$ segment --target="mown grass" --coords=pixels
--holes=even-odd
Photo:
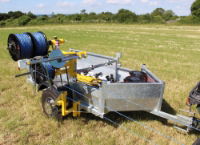
[[[94,116],[90,114],[84,114],[79,118],[67,117],[59,128],[56,121],[46,118],[43,114],[41,108],[40,99],[41,93],[35,93],[32,86],[26,83],[26,78],[14,78],[15,74],[20,73],[17,69],[17,64],[11,60],[6,49],[7,42],[7,38],[10,33],[15,33],[41,31],[45,32],[50,40],[55,35],[66,40],[66,43],[62,46],[64,49],[73,48],[94,52],[106,55],[115,55],[116,52],[122,52],[123,54],[121,61],[122,65],[133,69],[140,69],[141,64],[145,64],[161,79],[166,82],[165,97],[166,102],[171,105],[165,105],[165,110],[169,112],[175,112],[170,107],[174,108],[175,110],[186,109],[185,100],[190,90],[200,79],[199,69],[200,67],[200,26],[181,26],[147,25],[119,25],[115,24],[109,25],[100,24],[98,25],[62,25],[26,27],[8,28],[0,28],[0,111],[0,144],[52,144],[75,145],[79,144],[84,145],[92,145],[96,144],[105,145],[133,145],[150,144],[136,136],[132,133],[136,133],[140,136],[143,136],[154,143],[164,145],[172,145],[176,143],[150,131],[113,113],[107,115],[132,131],[127,131],[122,128],[114,126],[106,121]],[[137,120],[162,132],[173,137],[178,141],[184,144],[191,144],[200,135],[196,134],[184,134],[176,130],[170,122],[166,124],[160,118],[141,112],[138,113],[130,112],[126,114]]]

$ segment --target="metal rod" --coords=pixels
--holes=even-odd
[[[19,77],[27,75],[30,75],[32,73],[30,72],[26,72],[26,73],[15,75],[16,78]]]
[[[60,61],[67,61],[72,59],[76,59],[80,57],[77,56],[62,56],[58,57],[50,58],[45,59],[33,60],[30,61],[30,64],[36,64],[42,62],[48,62],[57,60]]]
[[[100,55],[95,53],[89,52],[87,52],[87,55],[94,56],[101,58],[114,60],[117,61],[117,59],[113,57],[109,56],[108,58],[108,56]],[[70,51],[79,52],[82,50],[76,50],[72,48],[70,48]]]
[[[77,70],[77,72],[88,71],[93,70],[93,69],[107,65],[111,65],[117,61],[115,60],[111,60],[108,62],[99,64],[93,65],[89,67]]]

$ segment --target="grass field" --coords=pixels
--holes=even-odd
[[[141,64],[146,64],[150,70],[166,82],[165,95],[165,101],[171,106],[165,105],[164,110],[170,112],[176,112],[180,109],[186,109],[185,100],[190,90],[200,79],[200,26],[182,26],[148,25],[102,25],[70,25],[25,27],[9,28],[0,28],[0,145],[20,144],[41,144],[45,145],[49,144],[62,145],[135,145],[151,144],[129,132],[137,133],[139,136],[143,136],[154,143],[162,145],[173,145],[177,143],[158,135],[153,132],[112,113],[109,115],[120,124],[131,130],[130,132],[109,123],[90,114],[84,114],[78,119],[70,117],[66,118],[60,128],[56,121],[48,119],[43,115],[41,108],[40,99],[41,93],[34,93],[33,88],[30,84],[27,84],[25,78],[14,78],[15,74],[20,73],[17,69],[17,64],[11,60],[6,49],[7,45],[7,38],[10,33],[15,33],[41,31],[45,32],[50,40],[54,35],[66,39],[66,43],[62,47],[66,49],[73,48],[114,56],[116,52],[122,52],[123,54],[121,61],[123,66],[134,69],[139,69]],[[181,143],[191,145],[199,135],[197,134],[184,134],[174,129],[172,122],[165,123],[159,118],[143,112],[136,113],[130,112],[125,114],[135,119],[164,133],[171,136]]]

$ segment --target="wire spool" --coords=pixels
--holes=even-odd
[[[27,32],[26,34],[27,34],[31,37],[34,49],[34,57],[37,56],[46,56],[48,53],[49,43],[48,43],[46,35],[42,32],[37,32],[31,33]]]
[[[10,34],[8,38],[8,49],[11,56],[14,61],[20,60],[23,59],[27,59],[33,57],[33,46],[31,38],[28,34]]]
[[[41,84],[47,82],[45,81],[53,80],[55,76],[55,70],[49,62],[43,62],[41,63],[35,64],[31,66],[32,71],[33,69],[32,77],[34,81],[38,84]]]

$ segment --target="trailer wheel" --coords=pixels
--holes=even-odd
[[[50,118],[60,119],[61,115],[60,110],[60,106],[59,108],[56,104],[55,106],[55,102],[57,98],[59,95],[58,89],[57,91],[54,87],[50,88],[49,88],[43,91],[41,100],[42,106],[43,111],[46,116]]]

